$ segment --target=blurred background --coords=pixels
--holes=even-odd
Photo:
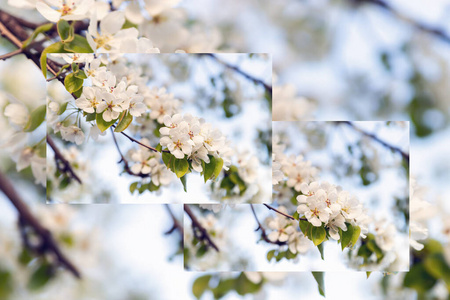
[[[411,122],[411,173],[427,190],[423,192],[423,198],[436,205],[442,213],[431,220],[430,234],[445,244],[447,236],[442,232],[444,221],[450,208],[447,200],[450,162],[447,158],[450,138],[448,100],[449,90],[449,61],[450,4],[448,0],[420,1],[329,0],[313,1],[260,1],[252,0],[228,2],[198,0],[181,2],[178,7],[188,16],[184,25],[195,23],[205,31],[215,29],[222,38],[221,46],[213,50],[272,53],[275,77],[274,88],[279,84],[281,96],[308,104],[304,110],[298,109],[298,116],[305,120],[383,120]],[[367,280],[365,272],[328,272],[325,277],[326,292],[330,300],[348,298],[351,290],[355,299],[418,299],[414,290],[400,288],[403,274],[388,277],[399,284],[389,291],[396,292],[395,296],[383,294],[383,283],[388,276],[374,272]],[[19,63],[23,58],[15,57],[0,63],[2,73],[0,83],[2,90],[12,94],[32,108],[37,106],[35,98],[45,99],[45,83],[36,67]],[[0,218],[3,233],[0,246],[9,246],[1,252],[2,279],[0,291],[15,288],[23,293],[16,283],[30,275],[33,265],[20,274],[19,267],[6,266],[10,256],[16,257],[20,250],[20,239],[15,212],[2,196]],[[323,299],[318,293],[314,279],[309,273],[299,273],[273,280],[258,292],[258,297],[290,297],[295,294],[311,299]],[[174,293],[183,298],[192,297],[192,284],[199,273],[159,272],[149,280],[156,285],[163,286],[164,282],[156,279],[167,273],[177,284],[161,290],[157,293],[147,292],[143,298],[173,299]],[[2,159],[1,168],[19,186],[22,196],[32,203],[45,203],[44,189],[35,187],[30,170],[17,175],[9,157]],[[16,299],[51,299],[50,292],[41,291],[16,297]],[[64,296],[69,299],[84,299],[73,294],[77,291],[89,293],[87,289],[70,289]],[[161,248],[169,253],[170,242],[166,236],[155,248]],[[434,298],[447,299],[446,287],[436,289]],[[2,54],[15,50],[2,38]],[[225,299],[243,298],[235,292],[226,293]],[[2,125],[1,138],[5,137],[9,126]],[[101,285],[95,285],[96,293],[105,292]],[[274,95],[274,105],[285,100]],[[95,293],[85,298],[105,299]],[[26,11],[17,10],[24,18],[28,16]],[[162,231],[172,226],[167,215],[167,225]],[[213,293],[207,292],[204,298],[212,298]],[[7,2],[3,0],[0,7],[7,8]],[[144,239],[153,231],[145,230]],[[11,243],[19,245],[14,252]],[[123,281],[123,275],[113,283]],[[135,280],[141,283],[145,275]],[[4,278],[14,278],[14,284]],[[38,84],[31,83],[37,79],[42,81]],[[30,80],[19,85],[19,80]],[[125,227],[128,223],[121,223],[119,227]],[[247,300],[254,296],[247,294]],[[41,87],[39,96],[37,86]],[[7,124],[1,117],[0,122]]]

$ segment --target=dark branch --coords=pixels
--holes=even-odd
[[[393,15],[399,19],[407,22],[417,29],[431,35],[436,37],[447,43],[450,43],[450,36],[446,34],[444,30],[425,24],[413,19],[406,16],[400,13],[396,10],[387,2],[383,0],[350,0],[357,5],[361,4],[366,3],[372,4],[381,8]]]
[[[339,124],[343,124],[347,125],[352,128],[356,131],[370,138],[378,143],[394,152],[395,152],[401,155],[404,160],[409,164],[409,154],[404,152],[399,148],[391,145],[377,137],[375,134],[364,131],[364,130],[357,127],[351,122],[347,121],[340,121],[336,122]]]
[[[184,204],[184,211],[187,213],[191,220],[193,232],[195,237],[206,244],[206,245],[211,247],[215,249],[219,253],[219,249],[212,240],[207,231],[200,223],[190,208],[187,204]]]
[[[255,231],[261,230],[261,238],[266,242],[271,244],[282,245],[286,245],[287,243],[288,242],[275,241],[275,242],[270,240],[268,237],[264,228],[260,222],[258,218],[254,209],[253,204],[250,204],[252,212],[258,225],[258,227]]]
[[[265,206],[270,210],[272,210],[281,215],[283,215],[283,216],[292,220],[296,220],[293,216],[286,214],[267,204],[262,204]],[[298,220],[305,220],[307,219],[301,218]]]
[[[82,183],[81,179],[77,176],[69,162],[68,162],[59,150],[58,148],[52,139],[48,134],[46,138],[47,142],[53,150],[55,155],[55,159],[57,168],[62,172],[68,175],[69,177],[70,178],[75,179],[78,183],[82,184]]]
[[[0,188],[17,210],[19,214],[19,221],[21,234],[24,241],[24,245],[40,255],[47,253],[53,254],[60,265],[68,270],[77,278],[81,278],[81,274],[77,269],[60,250],[50,231],[41,225],[39,221],[34,217],[28,207],[19,195],[7,177],[0,171]],[[31,228],[35,234],[39,237],[40,243],[38,247],[33,246],[28,239],[26,228],[27,226]]]
[[[119,162],[119,163],[123,162],[125,172],[129,174],[130,175],[143,178],[151,176],[149,174],[145,174],[141,173],[137,174],[133,172],[129,166],[128,160],[125,157],[122,153],[117,142],[114,131],[113,131],[112,127],[110,127],[113,139],[116,147],[121,157],[121,159]]]
[[[173,226],[164,234],[168,235],[172,233],[176,230],[179,232],[182,238],[182,242],[183,241],[184,233],[184,229],[182,225],[175,216],[170,208],[171,207],[167,204],[165,204],[166,209],[171,217],[173,222]]]
[[[249,80],[264,87],[264,88],[268,94],[272,95],[272,86],[267,84],[263,80],[256,78],[253,76],[245,72],[238,67],[230,64],[220,59],[214,54],[207,53],[205,54],[198,54],[200,55],[207,56],[212,58],[227,68],[233,70],[239,74],[240,74]]]
[[[123,132],[119,132],[123,135],[133,142],[134,142],[154,152],[160,152],[157,149],[150,146],[146,145],[142,143],[136,139],[128,135],[122,131]],[[162,152],[170,153],[170,151],[166,150],[162,150]],[[113,127],[115,127],[114,124]]]

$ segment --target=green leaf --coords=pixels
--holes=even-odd
[[[425,258],[424,263],[425,268],[430,275],[437,279],[441,279],[445,282],[447,286],[450,286],[450,267],[449,267],[443,254],[441,253],[434,253],[429,255]]]
[[[194,296],[198,299],[202,296],[205,291],[209,286],[209,282],[212,276],[210,275],[206,275],[204,276],[198,277],[194,282],[192,288],[192,292]]]
[[[372,272],[366,272],[366,274],[367,280],[369,278]]]
[[[353,226],[353,234],[351,240],[351,245],[354,246],[355,246],[360,236],[361,230],[362,229],[358,226]]]
[[[161,143],[160,145],[159,142],[155,148],[157,151],[161,153],[162,149]]]
[[[325,293],[324,276],[324,272],[312,272],[312,274],[318,285],[318,289],[321,296],[325,297]]]
[[[42,71],[45,78],[47,77],[47,54],[52,53],[67,53],[67,52],[64,48],[64,44],[61,42],[57,42],[55,43],[50,45],[43,50],[40,59],[41,72]]]
[[[44,287],[49,281],[53,276],[53,271],[51,265],[47,263],[44,263],[38,267],[32,274],[28,281],[27,288],[32,291],[35,291],[40,289]]]
[[[223,159],[219,158],[216,158],[215,161],[215,165],[213,173],[214,178],[218,178],[223,167]]]
[[[152,192],[159,190],[160,186],[159,184],[158,186],[153,183],[153,181],[150,181],[148,185],[148,190]]]
[[[208,163],[204,163],[203,174],[205,183],[214,175],[216,163],[216,159],[214,156],[208,155],[210,160],[210,162]]]
[[[29,250],[25,248],[23,248],[18,257],[18,260],[20,264],[26,266],[33,258],[33,257]]]
[[[24,41],[22,45],[22,49],[24,49],[28,47],[32,41],[34,41],[39,34],[44,33],[52,29],[54,24],[52,23],[46,23],[36,28],[29,38],[25,41]]]
[[[73,93],[81,88],[83,85],[84,80],[79,78],[75,77],[74,73],[71,73],[67,75],[64,80],[64,84],[66,89],[69,93]]]
[[[321,256],[321,259],[324,260],[324,249],[323,244],[324,243],[320,244],[317,246]]]
[[[14,284],[13,279],[10,272],[5,270],[0,269],[0,299],[9,299],[10,296],[14,290]]]
[[[320,227],[312,226],[312,240],[315,246],[319,245],[320,244],[325,240],[326,236],[326,231],[324,227]]]
[[[60,182],[59,187],[59,189],[63,190],[64,189],[70,184],[71,179],[68,177],[64,177],[64,179]]]
[[[81,87],[81,88],[74,92],[73,95],[75,98],[80,98],[82,94],[83,90],[83,87]]]
[[[65,52],[80,53],[93,53],[93,51],[86,39],[86,38],[80,35],[76,34],[75,34],[73,39],[71,42],[63,44],[63,50],[64,48]]]
[[[270,250],[267,254],[267,260],[270,262],[275,255],[275,250]]]
[[[296,210],[293,215],[294,219],[299,220],[300,216],[299,218],[299,214]]]
[[[80,79],[87,79],[87,76],[83,70],[79,70],[76,72],[74,72],[74,76]]]
[[[238,294],[242,296],[248,294],[252,294],[258,292],[261,288],[262,284],[260,283],[255,283],[251,281],[246,277],[245,273],[241,273],[237,279],[235,285],[235,289]]]
[[[175,159],[173,155],[167,152],[162,152],[162,159],[165,164],[169,169],[170,167],[171,162],[174,158]]]
[[[304,220],[299,220],[299,226],[302,232],[305,236],[309,236],[310,228],[311,224],[308,221]],[[311,237],[310,238],[311,240]]]
[[[182,159],[176,159],[174,162],[174,168],[175,168],[174,172],[178,178],[180,178],[182,177],[188,172],[189,168],[189,164],[186,158]]]
[[[100,113],[96,114],[96,122],[99,129],[100,129],[102,133],[115,123],[116,120],[113,120],[109,122],[107,122],[104,120],[102,114],[104,113]]]
[[[57,114],[60,115],[64,113],[66,111],[67,107],[67,106],[69,102],[66,102],[61,105],[59,110]]]
[[[63,43],[67,43],[73,41],[74,37],[74,27],[69,24],[66,20],[60,19],[57,23],[57,31]]]
[[[89,113],[87,114],[86,115],[86,121],[94,121],[96,118],[96,114],[94,113]]]
[[[187,192],[187,188],[186,175],[184,177],[183,175],[180,179],[181,181],[185,192]]]
[[[431,275],[427,271],[423,263],[419,263],[411,266],[409,272],[406,272],[403,283],[404,286],[410,288],[415,289],[419,294],[427,291],[431,289],[436,284],[437,280]]]
[[[203,245],[197,250],[196,255],[197,256],[195,257],[200,258],[205,255],[208,249],[209,248],[205,245]]]
[[[344,231],[340,228],[339,227],[339,231],[341,246],[342,250],[344,250],[351,242],[353,234],[353,227],[351,224],[347,223],[346,222],[347,229],[348,230]]]
[[[42,124],[42,123],[45,119],[46,113],[46,109],[47,109],[45,104],[43,104],[32,111],[29,118],[27,123],[24,128],[24,132],[29,132],[33,131]]]
[[[138,182],[134,182],[130,185],[129,189],[131,194],[133,194],[137,188],[137,185],[140,183]]]
[[[118,124],[114,130],[114,132],[121,132],[125,130],[131,123],[133,119],[133,117],[128,111],[124,111],[120,114]]]

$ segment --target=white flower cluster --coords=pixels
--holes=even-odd
[[[303,97],[296,96],[296,90],[294,86],[290,84],[284,85],[273,85],[273,113],[272,117],[273,121],[296,121],[308,119],[310,120],[313,119],[311,112],[315,110],[314,105],[310,101]]]
[[[293,188],[299,193],[302,182],[303,183],[309,183],[317,179],[319,171],[316,167],[312,166],[311,162],[303,159],[305,158],[301,155],[296,156],[292,155],[288,156],[283,153],[285,146],[279,143],[278,138],[274,138],[274,150],[272,156],[272,184],[276,185],[282,183],[285,178],[288,187]]]
[[[160,128],[161,138],[160,143],[163,148],[167,148],[177,159],[182,159],[186,157],[192,161],[192,168],[198,172],[203,172],[202,161],[210,164],[210,159],[208,155],[221,158],[223,153],[227,153],[229,148],[225,137],[219,129],[215,128],[209,123],[205,123],[204,119],[200,119],[189,114],[182,115],[176,114],[172,116],[165,115],[163,119],[165,127]],[[224,160],[223,168],[227,169],[231,162]]]
[[[165,165],[161,161],[161,154],[158,152],[154,152],[144,147],[140,147],[139,149],[131,149],[128,154],[131,157],[130,162],[134,163],[131,167],[131,171],[135,174],[140,174],[149,175],[153,183],[157,186],[164,185],[168,185],[172,181],[173,177],[173,173],[169,171]],[[146,139],[142,139],[140,142],[147,145],[151,143]]]
[[[128,80],[124,76],[119,82],[113,72],[109,71],[106,67],[101,66],[101,60],[97,58],[86,63],[86,73],[92,80],[93,87],[83,87],[83,92],[80,98],[75,101],[76,106],[87,113],[102,113],[103,118],[107,123],[118,118],[121,112],[128,110],[131,115],[135,117],[141,116],[147,109],[146,105],[143,102],[144,97],[138,94],[138,85],[128,84]],[[93,56],[88,57],[93,59]]]
[[[347,229],[346,222],[357,226],[362,225],[361,220],[365,220],[365,214],[362,205],[356,197],[347,191],[343,191],[341,187],[326,182],[320,183],[315,181],[309,184],[303,183],[300,186],[301,195],[297,196],[297,200],[300,205],[297,207],[297,211],[300,215],[304,215],[312,225],[318,227],[324,225],[329,228],[330,237],[336,240],[340,240],[339,232],[339,228],[346,232]],[[361,233],[364,234],[367,230],[361,227]]]
[[[311,241],[299,230],[298,222],[289,219],[279,214],[274,217],[268,217],[265,221],[269,229],[272,230],[268,235],[268,239],[273,242],[286,242],[290,251],[294,254],[299,253],[306,253],[309,249],[311,245]],[[283,213],[287,213],[285,206],[281,206],[277,209]]]

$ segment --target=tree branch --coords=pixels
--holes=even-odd
[[[136,139],[128,135],[122,131],[123,132],[119,132],[126,137],[131,141],[136,143],[154,152],[160,152],[157,149],[150,146],[146,145],[142,143]],[[170,153],[170,151],[166,150],[162,150],[162,152]],[[115,127],[114,125],[111,127]]]
[[[260,222],[258,218],[254,209],[253,204],[250,204],[252,212],[258,225],[258,227],[255,231],[261,230],[261,238],[266,242],[271,244],[282,245],[286,245],[287,243],[288,242],[275,241],[275,242],[270,240],[268,237],[264,228]]]
[[[184,232],[184,228],[183,227],[173,213],[169,205],[167,204],[165,204],[166,209],[171,217],[173,222],[173,226],[164,234],[168,235],[172,233],[176,230],[179,232],[182,238],[182,244],[183,242]]]
[[[194,234],[195,237],[201,241],[203,241],[206,245],[211,247],[215,249],[218,252],[220,252],[219,249],[212,240],[207,231],[200,223],[190,208],[187,204],[184,204],[184,210],[188,215],[190,218],[192,222],[192,227]]]
[[[282,212],[267,204],[262,204],[265,206],[270,210],[272,210],[281,215],[283,215],[283,216],[292,220],[296,220],[293,216],[286,214]],[[307,220],[302,218],[301,218],[298,220]]]
[[[450,43],[450,36],[446,34],[444,30],[425,24],[401,14],[397,11],[387,2],[383,0],[350,0],[357,5],[361,4],[366,3],[372,4],[381,8],[393,15],[399,19],[403,20],[411,24],[415,28],[438,38],[447,43]]]
[[[268,94],[272,95],[272,86],[267,84],[263,80],[256,78],[253,76],[245,72],[238,67],[230,64],[220,59],[214,54],[209,53],[206,53],[202,54],[198,54],[202,56],[206,56],[210,57],[227,68],[233,70],[239,74],[240,74],[249,80],[264,87],[264,88]]]
[[[377,137],[375,134],[364,131],[364,130],[357,127],[351,122],[347,121],[337,121],[337,124],[344,124],[352,128],[356,131],[370,138],[378,143],[394,152],[396,152],[401,155],[404,160],[409,164],[409,154],[404,152],[399,148],[391,145]]]
[[[124,170],[130,175],[143,178],[151,176],[149,174],[145,174],[141,173],[137,174],[133,172],[129,166],[128,160],[125,157],[122,153],[117,142],[114,131],[113,131],[112,127],[110,127],[113,139],[116,147],[121,157],[119,163],[123,162],[124,164]]]
[[[9,58],[22,53],[22,49],[18,49],[16,50],[15,50],[11,52],[0,56],[0,60],[5,60]]]
[[[25,226],[30,226],[40,239],[40,243],[39,248],[33,247],[29,242],[28,238],[25,238],[24,242],[26,247],[31,247],[31,250],[37,251],[41,255],[46,253],[50,253],[54,255],[60,265],[64,267],[76,277],[81,279],[81,274],[77,269],[64,255],[59,248],[50,231],[41,225],[37,219],[32,214],[25,202],[22,200],[9,180],[1,171],[0,173],[0,188],[17,210],[19,214],[19,225],[20,223],[22,237],[26,236]]]
[[[82,183],[81,179],[77,176],[69,162],[68,162],[59,150],[58,148],[50,136],[47,134],[46,138],[47,142],[53,150],[54,151],[56,164],[58,169],[63,172],[69,175],[70,178],[75,179],[79,184],[83,184]],[[59,163],[60,163],[64,166],[62,168]]]

